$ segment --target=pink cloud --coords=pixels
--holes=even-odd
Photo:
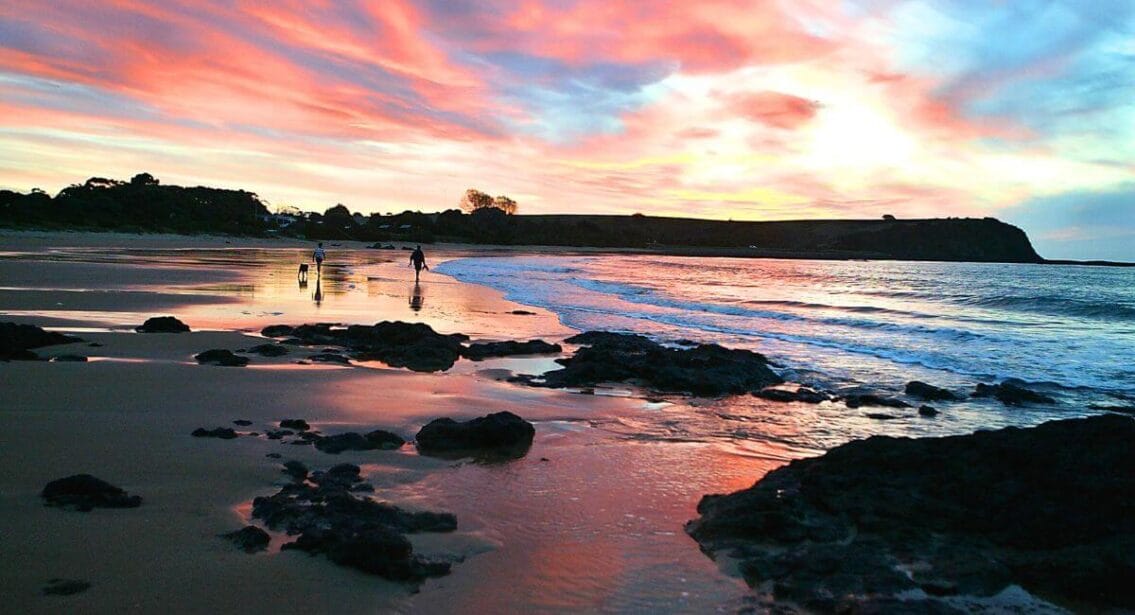
[[[777,128],[794,129],[804,124],[813,118],[820,106],[818,102],[792,95],[770,91],[736,93],[728,98],[728,105],[731,111],[750,120],[763,123]]]

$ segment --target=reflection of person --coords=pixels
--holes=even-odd
[[[316,264],[317,270],[317,274],[321,273],[321,265],[324,260],[326,255],[323,246],[321,241],[313,253],[313,260]]]
[[[415,269],[415,283],[419,280],[422,269],[430,270],[425,261],[425,257],[420,245],[418,245],[411,255],[409,260]]]
[[[410,296],[409,303],[411,309],[416,312],[420,311],[423,307],[424,303],[424,298],[420,284],[415,283]]]
[[[313,296],[313,299],[317,307],[320,305],[323,298],[323,294],[321,288],[321,277],[317,276],[316,284]]]

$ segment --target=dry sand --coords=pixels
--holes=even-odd
[[[746,592],[742,582],[720,573],[681,530],[701,494],[743,488],[780,461],[729,454],[707,443],[634,442],[602,428],[604,424],[651,420],[669,406],[622,395],[590,395],[526,388],[499,382],[502,371],[548,369],[547,358],[465,363],[444,374],[417,374],[374,365],[343,368],[293,364],[298,355],[254,360],[249,368],[198,366],[191,355],[209,348],[244,348],[264,340],[245,333],[274,322],[371,322],[394,316],[488,339],[561,338],[570,333],[551,314],[511,315],[518,308],[492,291],[434,277],[423,310],[410,311],[400,253],[387,258],[373,251],[354,253],[350,265],[328,276],[328,298],[316,304],[305,288],[296,288],[291,266],[311,244],[294,245],[292,252],[258,252],[247,266],[215,269],[159,254],[146,267],[114,258],[120,248],[263,248],[262,243],[216,238],[21,233],[3,235],[8,252],[0,256],[0,319],[45,324],[81,335],[86,343],[40,349],[43,355],[78,353],[94,357],[88,363],[0,362],[3,428],[0,432],[0,600],[8,612],[244,612],[251,613],[650,611],[701,612],[734,602]],[[426,582],[420,592],[292,551],[246,555],[216,535],[243,527],[251,498],[274,492],[283,479],[272,451],[318,468],[349,461],[363,466],[379,497],[405,507],[453,511],[459,519],[457,533],[413,538],[420,552],[458,560],[451,575]],[[195,427],[230,426],[234,418],[254,421],[247,430],[263,431],[284,418],[305,418],[325,434],[385,428],[410,439],[421,425],[438,416],[471,417],[507,409],[537,423],[536,443],[523,460],[487,465],[417,456],[411,444],[398,451],[334,455],[252,436],[226,441],[189,437]],[[144,497],[141,508],[80,513],[44,507],[38,493],[49,480],[85,471]],[[157,312],[176,314],[196,329],[190,334],[135,334],[128,327]],[[39,594],[46,580],[57,577],[87,580],[92,588],[67,598]]]

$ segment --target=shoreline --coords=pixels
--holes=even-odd
[[[479,244],[452,242],[422,243],[437,251],[466,251],[496,254],[531,253],[562,254],[633,254],[706,258],[739,258],[805,260],[1005,264],[1101,267],[1135,267],[1135,262],[1099,260],[1046,259],[1036,261],[985,261],[963,260],[899,259],[876,253],[836,251],[803,251],[742,248],[690,247],[679,246],[655,248]],[[184,249],[231,249],[238,241],[242,248],[309,248],[317,241],[284,236],[267,237],[210,235],[183,235],[160,233],[130,233],[113,231],[0,229],[0,236],[9,242],[9,248],[23,244],[36,245],[42,240],[57,241],[67,240],[72,247],[96,247],[105,245],[104,239],[117,240],[130,249],[160,247],[174,241],[188,244]],[[344,239],[340,240],[322,240],[330,247],[343,247],[368,250],[375,242]],[[408,240],[388,240],[377,243],[395,245],[396,249],[421,243]]]

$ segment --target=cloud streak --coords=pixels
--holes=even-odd
[[[527,212],[635,212],[727,218],[776,218],[1017,214],[1017,204],[1073,193],[1101,193],[1129,184],[1135,158],[1131,33],[1135,12],[1124,2],[963,3],[922,0],[901,3],[863,0],[840,3],[707,0],[698,4],[536,0],[410,0],[318,2],[169,2],[56,0],[0,6],[0,185],[24,190],[37,186],[55,190],[94,174],[126,177],[145,169],[167,181],[247,186],[271,200],[319,210],[340,201],[360,211],[450,208],[470,184],[515,196]],[[1053,234],[1044,218],[1024,216],[1016,222]]]

